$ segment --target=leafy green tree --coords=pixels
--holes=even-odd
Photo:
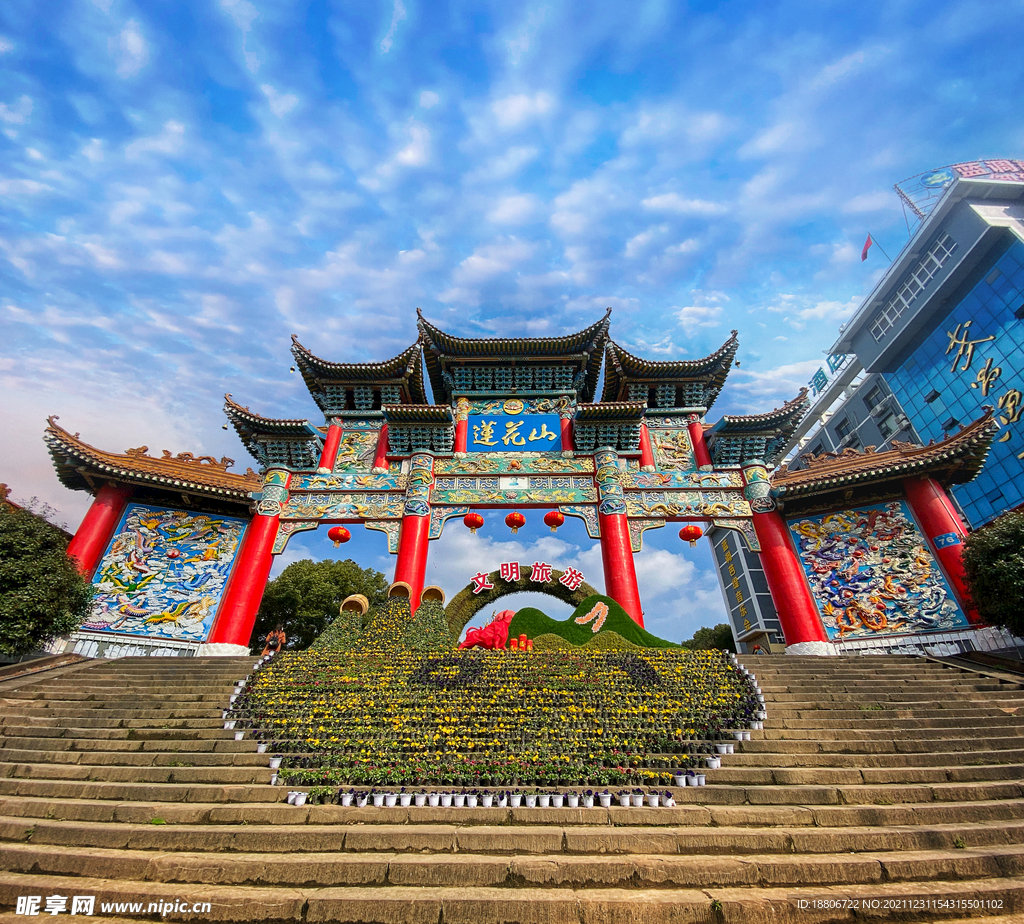
[[[55,637],[75,630],[89,612],[94,588],[80,574],[66,553],[68,542],[67,534],[44,518],[55,511],[33,499],[22,509],[0,500],[0,653],[16,656],[39,649]]]
[[[307,559],[290,564],[277,578],[267,584],[249,644],[251,649],[262,650],[266,635],[281,623],[288,637],[287,647],[296,650],[305,649],[320,635],[339,613],[341,602],[351,594],[363,594],[369,601],[371,610],[386,599],[388,586],[383,574],[373,569],[364,569],[351,560],[325,560],[318,562]]]
[[[731,629],[728,624],[722,623],[712,628],[702,627],[695,632],[692,639],[682,642],[682,647],[691,650],[707,650],[716,649],[735,652],[736,650]]]
[[[1018,637],[1024,635],[1024,511],[1010,511],[968,536],[964,544],[963,559],[969,595],[979,614],[986,623],[1006,628]]]

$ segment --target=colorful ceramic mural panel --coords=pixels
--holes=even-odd
[[[97,593],[93,612],[83,624],[82,630],[105,631],[185,642],[203,642],[209,633],[247,522],[242,519],[191,512],[185,510],[130,503],[93,579]]]
[[[904,501],[892,502],[795,520],[788,523],[830,640],[959,629],[969,626]]]

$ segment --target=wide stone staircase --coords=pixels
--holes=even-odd
[[[369,808],[288,805],[254,740],[236,741],[221,719],[235,682],[249,673],[254,659],[131,660],[86,662],[0,684],[0,922],[27,920],[16,912],[18,898],[38,897],[44,916],[48,898],[95,897],[94,918],[361,922],[643,924],[667,922],[759,922],[1024,920],[1024,685],[1012,679],[909,657],[807,658],[777,656],[742,659],[764,689],[768,720],[698,787],[676,788],[673,808]]]

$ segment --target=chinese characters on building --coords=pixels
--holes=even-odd
[[[556,415],[530,414],[513,418],[470,415],[468,419],[469,426],[467,448],[471,452],[546,451],[562,450],[560,418]]]

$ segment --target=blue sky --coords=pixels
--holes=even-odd
[[[981,156],[1024,156],[1020,36],[1024,30],[1024,3],[909,2],[553,3],[279,2],[159,0],[6,0],[0,7],[0,365],[4,388],[2,474],[16,497],[40,496],[76,524],[89,500],[59,487],[40,441],[47,413],[100,448],[147,446],[248,458],[234,436],[221,430],[224,392],[268,416],[305,417],[316,412],[298,377],[288,375],[290,334],[327,359],[364,361],[393,356],[414,340],[416,305],[437,325],[466,336],[555,334],[587,327],[611,305],[614,339],[651,358],[696,357],[712,351],[738,327],[741,362],[713,413],[764,411],[790,397],[811,377],[841,323],[885,267],[877,249],[863,265],[859,253],[868,230],[894,256],[908,235],[892,183],[933,167]],[[706,551],[686,552],[670,529],[638,558],[645,604],[664,634],[676,639],[722,614]],[[452,590],[465,583],[467,553],[487,561],[548,548],[557,565],[578,561],[598,584],[597,548],[569,528],[555,537],[531,527],[518,547],[490,524],[469,553],[454,526],[431,548],[432,572]],[[388,569],[381,538],[360,532],[345,552]],[[326,555],[331,547],[320,533],[299,537],[289,555]]]

